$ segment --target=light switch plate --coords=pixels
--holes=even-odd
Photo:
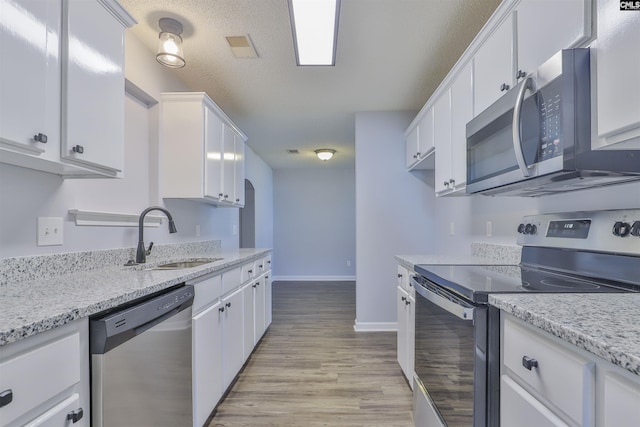
[[[48,246],[63,245],[63,217],[37,217],[37,246]]]

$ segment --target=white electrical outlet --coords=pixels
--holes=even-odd
[[[487,237],[491,237],[492,235],[492,221],[487,221],[486,224],[486,235]]]
[[[48,246],[63,245],[63,217],[37,217],[37,246]]]
[[[238,225],[234,224],[232,228],[232,235],[236,236],[237,234],[238,236]]]
[[[351,260],[347,260],[346,262],[346,266],[349,267],[351,267]]]
[[[454,236],[455,234],[455,226],[454,222],[450,222],[450,228],[449,232],[450,236]]]
[[[196,225],[195,233],[196,237],[200,237],[201,234],[200,225]]]

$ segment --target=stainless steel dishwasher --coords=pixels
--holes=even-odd
[[[92,427],[171,427],[192,426],[192,338],[191,323],[194,286],[181,286],[164,293],[94,317],[90,321],[91,385]]]

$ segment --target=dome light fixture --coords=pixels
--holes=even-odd
[[[333,156],[336,152],[337,151],[332,149],[328,149],[324,148],[326,149],[319,149],[315,150],[315,152],[317,156],[320,160],[326,161],[332,158]]]
[[[160,18],[159,23],[161,31],[159,34],[160,41],[158,51],[156,58],[159,63],[170,68],[183,68],[186,64],[184,58],[182,44],[182,39],[180,35],[183,31],[183,27],[181,23],[174,19],[170,18]]]

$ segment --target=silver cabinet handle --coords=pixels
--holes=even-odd
[[[534,83],[532,78],[527,78],[522,84],[517,95],[513,113],[512,132],[512,140],[517,163],[524,178],[530,176],[530,172],[525,160],[522,146],[520,124],[521,126],[521,112],[525,94],[527,89],[534,91]]]

